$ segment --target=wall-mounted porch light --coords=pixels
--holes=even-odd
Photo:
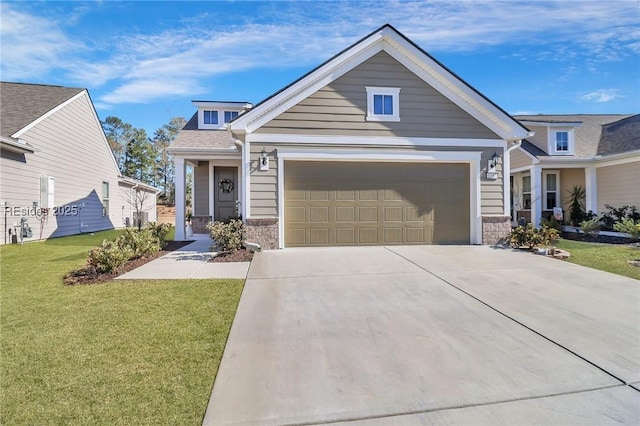
[[[496,151],[488,162],[487,170],[486,175],[487,179],[492,180],[496,180],[498,177],[498,173],[496,169],[498,162],[499,157],[497,153]]]
[[[270,170],[269,169],[269,158],[268,154],[265,149],[266,148],[263,148],[260,155],[259,166],[259,170],[264,171]]]

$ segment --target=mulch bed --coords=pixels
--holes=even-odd
[[[640,244],[638,241],[630,238],[609,236],[601,235],[597,235],[593,236],[581,233],[580,234],[572,232],[564,232],[560,234],[562,238],[569,240],[594,243],[614,244],[627,245],[632,245],[636,246]]]
[[[193,242],[194,241],[169,241],[165,247],[160,251],[149,256],[135,259],[127,261],[122,267],[111,273],[99,274],[94,268],[87,266],[75,271],[73,271],[64,276],[63,281],[66,285],[94,284],[112,280],[121,275],[139,267],[170,252],[177,250]]]
[[[253,257],[253,252],[243,249],[230,252],[219,252],[216,256],[209,260],[209,262],[250,262]]]

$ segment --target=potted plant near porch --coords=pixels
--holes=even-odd
[[[193,229],[191,225],[192,212],[187,212],[186,217],[186,228],[185,233],[186,231],[186,237],[192,237],[193,235]]]

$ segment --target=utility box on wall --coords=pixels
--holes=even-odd
[[[40,176],[40,207],[49,209],[54,207],[54,185],[55,181],[54,177],[48,176]]]

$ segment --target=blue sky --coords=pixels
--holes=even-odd
[[[153,135],[154,131],[175,116],[190,117],[195,110],[190,100],[217,100],[258,102],[387,22],[391,24],[509,113],[640,113],[640,6],[637,0],[543,2],[539,1],[493,1],[449,2],[436,1],[258,2],[239,1],[179,2],[126,1],[74,2],[40,1],[16,2],[3,0],[0,4],[1,80],[88,88],[101,120],[112,114]]]

